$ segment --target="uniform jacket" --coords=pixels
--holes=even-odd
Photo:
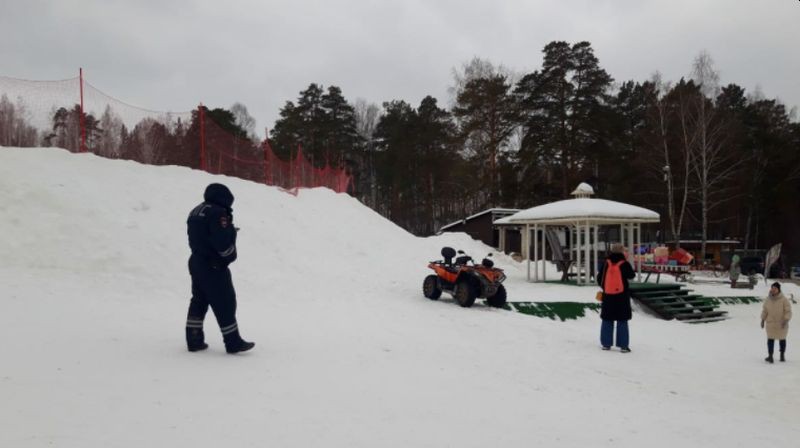
[[[765,321],[765,326],[767,333],[768,339],[772,339],[785,340],[788,334],[788,322],[791,318],[791,303],[781,292],[775,296],[769,295],[764,301],[760,320]],[[784,329],[784,322],[787,323]]]
[[[237,259],[236,241],[237,231],[233,225],[232,204],[234,199],[232,194],[228,188],[220,184],[212,184],[207,187],[204,196],[205,200],[191,211],[187,220],[187,230],[189,242],[193,258],[213,268],[226,267]]]
[[[601,306],[601,318],[604,320],[630,320],[632,316],[630,297],[629,279],[633,279],[636,276],[631,265],[626,260],[620,267],[620,271],[622,275],[623,292],[618,294],[604,294]],[[624,255],[619,253],[611,253],[603,263],[599,270],[597,277],[598,285],[603,286],[605,275],[606,265],[606,261],[610,260],[613,264],[625,259]]]

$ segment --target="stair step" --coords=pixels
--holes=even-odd
[[[690,313],[679,313],[674,315],[675,318],[679,320],[687,320],[716,317],[719,317],[727,315],[727,311],[708,311],[710,312]]]
[[[703,303],[675,303],[656,305],[652,307],[657,308],[667,312],[673,312],[687,310],[695,310],[710,311],[717,307],[704,301]]]
[[[717,317],[712,317],[697,319],[682,320],[681,322],[691,324],[708,323],[713,322],[717,322],[727,320],[730,318],[727,316],[719,316]]]
[[[668,320],[673,319],[688,323],[698,323],[713,322],[727,319],[727,312],[715,309],[720,305],[712,299],[696,294],[691,294],[694,290],[686,289],[681,285],[648,286],[642,285],[638,289],[631,285],[631,296],[663,318]]]
[[[694,291],[693,290],[686,289],[681,290],[657,291],[632,291],[632,296],[645,297],[652,297],[672,295],[685,295],[692,291]]]
[[[656,298],[640,299],[641,302],[657,305],[661,304],[680,303],[711,303],[710,299],[697,295],[691,295],[687,296],[682,296],[660,297]]]

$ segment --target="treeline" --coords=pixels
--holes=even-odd
[[[476,58],[455,72],[452,105],[443,105],[429,95],[416,105],[400,100],[385,101],[381,107],[360,101],[348,105],[337,86],[324,89],[314,83],[284,107],[272,133],[274,145],[288,152],[298,141],[318,158],[338,157],[347,162],[357,180],[355,194],[364,202],[415,234],[429,235],[448,222],[489,207],[528,207],[564,198],[581,181],[589,182],[601,197],[637,204],[662,213],[662,240],[741,238],[745,249],[764,248],[778,241],[800,250],[800,240],[794,230],[800,217],[800,126],[780,102],[734,84],[720,85],[711,58],[703,52],[694,60],[692,73],[674,83],[664,82],[657,73],[651,79],[618,83],[602,68],[589,42],[552,42],[544,48],[541,69],[521,75]]]
[[[379,105],[360,100],[349,102],[339,87],[312,84],[283,106],[269,138],[270,146],[284,161],[295,155],[299,146],[315,166],[343,165],[355,180],[352,194],[391,220],[419,236],[433,234],[442,225],[488,207],[524,208],[565,198],[579,182],[589,182],[600,197],[637,204],[662,213],[662,240],[742,238],[744,248],[764,248],[781,241],[800,253],[800,237],[795,230],[800,219],[800,126],[780,102],[734,84],[721,85],[709,55],[697,55],[691,73],[676,82],[665,82],[656,74],[651,79],[616,82],[601,66],[589,42],[570,43],[557,41],[544,46],[540,70],[520,74],[477,58],[456,69],[447,105],[428,95],[417,105],[396,98]],[[87,145],[102,156],[139,160],[146,163],[199,167],[199,118],[196,110],[190,118],[156,117],[144,119],[129,129],[109,106],[99,118],[86,114]],[[21,102],[13,105],[5,96],[0,101],[0,146],[54,146],[79,149],[79,106],[53,111],[51,128],[39,133],[24,119],[28,113]],[[254,120],[239,103],[228,109],[203,109],[215,127],[206,138],[242,157],[259,157]]]
[[[39,131],[29,123],[29,113],[24,103],[20,98],[15,104],[11,102],[5,93],[0,96],[0,146],[19,147],[31,147],[39,144]]]
[[[133,160],[152,165],[180,165],[195,168],[200,168],[200,119],[198,110],[192,111],[188,120],[167,113],[145,117],[129,127],[109,104],[99,118],[90,113],[83,113],[83,124],[87,151],[108,158]],[[55,108],[49,114],[49,126],[42,130],[30,124],[31,117],[21,98],[14,105],[4,93],[0,98],[0,146],[32,147],[37,146],[65,148],[73,152],[81,151],[81,109],[79,104]],[[210,146],[215,143],[235,155],[252,159],[263,157],[258,147],[259,143],[251,130],[254,120],[243,105],[237,103],[230,110],[222,108],[209,109],[204,107],[206,139]]]

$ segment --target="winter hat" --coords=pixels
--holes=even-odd
[[[204,195],[204,201],[212,203],[221,206],[227,209],[230,209],[234,201],[234,197],[230,191],[225,185],[217,183],[211,183],[206,189]]]
[[[781,291],[781,287],[780,283],[776,282],[775,282],[770,286],[775,288],[779,291]]]
[[[615,243],[611,245],[610,251],[611,253],[615,253],[624,254],[625,250],[625,246],[619,243]]]

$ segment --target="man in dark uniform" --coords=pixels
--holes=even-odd
[[[186,327],[186,337],[188,350],[192,352],[206,349],[208,345],[204,342],[203,321],[209,306],[212,308],[222,333],[227,353],[244,352],[254,347],[254,343],[244,341],[240,336],[235,316],[236,308],[236,297],[228,265],[237,259],[236,245],[237,229],[233,224],[232,207],[234,197],[225,185],[213,183],[206,188],[204,196],[205,201],[192,210],[187,220],[188,234],[191,255],[189,261],[189,270],[192,282],[192,296],[188,312]]]

